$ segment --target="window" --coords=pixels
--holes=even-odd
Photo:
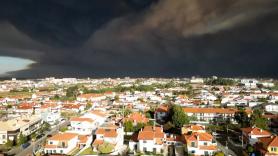
[[[64,141],[63,143],[62,141],[62,147],[65,147],[66,146]]]
[[[60,150],[61,155],[63,152],[63,150]]]
[[[6,139],[6,135],[2,135],[2,139]]]
[[[275,147],[271,147],[271,151],[274,152],[278,151],[277,150],[277,148]]]
[[[204,142],[204,145],[207,146],[207,142]]]
[[[148,142],[144,140],[143,143],[147,143]]]
[[[51,141],[48,143],[51,145],[54,143]]]
[[[194,154],[195,152],[195,150],[192,150],[191,153]]]
[[[191,142],[191,147],[195,147],[195,142]]]
[[[208,151],[205,151],[204,154],[205,156],[209,156],[209,155]]]
[[[53,153],[56,153],[56,150],[53,150]]]

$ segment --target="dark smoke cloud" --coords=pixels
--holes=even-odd
[[[21,1],[2,1],[0,16],[1,21],[0,26],[0,55],[29,58],[37,62],[30,69],[12,73],[13,75],[27,77],[58,76],[163,76],[169,77],[198,75],[247,76],[278,77],[277,68],[278,33],[277,29],[278,25],[278,0],[212,0],[208,1],[198,0],[162,0],[158,1],[150,0],[124,0],[112,1],[106,0],[96,1],[86,0],[82,1],[72,0],[64,0],[60,1],[50,0],[39,1],[31,0]]]

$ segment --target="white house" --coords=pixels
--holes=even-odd
[[[185,134],[184,137],[186,144],[187,152],[192,155],[207,155],[211,156],[218,150],[217,148],[217,144],[214,140],[212,135],[208,133],[204,132],[200,133],[201,132],[194,132],[191,134]]]
[[[249,127],[247,128],[243,128],[241,129],[242,131],[243,136],[245,144],[246,144],[250,143],[248,144],[254,145],[257,141],[258,143],[258,139],[264,137],[270,137],[271,135],[271,133],[265,130],[255,127]]]
[[[278,113],[278,104],[268,104],[266,105],[265,106],[265,111],[269,112],[273,112]]]
[[[70,119],[70,123],[71,129],[70,127],[70,132],[79,134],[80,135],[92,135],[92,132],[96,130],[97,126],[97,124],[94,120],[90,118],[80,117],[74,117]]]
[[[78,135],[73,133],[59,133],[55,135],[48,139],[46,144],[44,147],[44,152],[48,154],[63,154],[70,155],[70,153],[74,151],[77,147],[78,141]]]
[[[98,146],[104,143],[108,143],[113,145],[114,147],[114,151],[116,151],[121,147],[123,146],[124,140],[124,130],[122,126],[117,126],[113,124],[105,124],[98,128],[95,134],[96,134],[96,138],[93,143],[94,150],[97,151]]]
[[[167,135],[166,137],[166,135],[161,127],[157,127],[147,126],[145,128],[139,132],[138,136],[133,136],[129,143],[129,148],[131,151],[146,152],[163,153],[164,151],[164,141],[166,142]]]

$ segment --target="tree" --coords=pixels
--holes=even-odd
[[[123,110],[123,113],[124,117],[129,116],[127,115],[131,114],[132,111],[129,109],[127,108]]]
[[[71,97],[72,97],[76,98],[79,93],[78,86],[71,86],[73,87],[69,87],[66,91],[66,96],[70,98]]]
[[[17,142],[18,145],[21,145],[27,142],[27,137],[22,134],[22,132],[20,132]]]
[[[9,149],[12,148],[13,144],[13,143],[14,142],[9,139],[8,138],[6,144],[5,142],[5,147]]]
[[[268,129],[268,120],[262,116],[262,111],[258,109],[255,109],[252,114],[251,117],[250,124],[253,126],[255,126],[262,129]]]
[[[173,105],[170,111],[171,111],[172,117],[172,122],[175,126],[175,127],[179,128],[183,126],[184,124],[188,124],[189,122],[189,118],[185,112],[183,111],[182,107],[177,105]]]
[[[237,122],[238,123],[239,123],[241,127],[246,127],[250,126],[250,120],[247,114],[244,110],[240,110],[236,112],[234,118]]]
[[[145,126],[144,123],[137,123],[137,124],[134,128],[134,132],[137,132],[141,130],[139,129],[141,129]]]
[[[128,121],[124,122],[124,131],[127,132],[133,132],[134,130],[133,123],[131,121]]]
[[[247,146],[247,151],[249,154],[254,152],[254,148],[250,145]]]
[[[62,127],[60,129],[61,132],[64,132],[68,130],[68,127],[66,126]]]
[[[92,106],[92,104],[91,103],[87,103],[85,109],[85,110],[89,110]]]

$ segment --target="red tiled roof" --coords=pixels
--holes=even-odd
[[[124,123],[126,121],[130,121],[138,123],[147,123],[149,120],[145,115],[137,112],[135,112],[127,116],[124,120]]]
[[[48,139],[49,140],[66,141],[68,141],[78,136],[77,134],[73,133],[59,133],[55,135]]]
[[[265,130],[260,129],[256,127],[252,128],[253,127],[249,127],[247,128],[241,128],[241,129],[244,133],[249,134],[251,133],[251,135],[269,135],[270,137],[271,133]]]
[[[168,112],[169,111],[169,107],[166,105],[163,105],[159,106],[156,110],[156,112]]]
[[[93,122],[95,121],[90,118],[74,117],[70,119],[70,121],[74,121],[83,122]]]

